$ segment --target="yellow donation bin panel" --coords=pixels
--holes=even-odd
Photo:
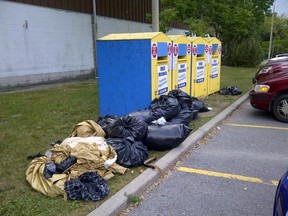
[[[208,51],[208,47],[206,39],[205,41],[202,37],[186,37],[190,40],[192,53],[191,54],[191,84],[190,95],[198,98],[202,98],[206,96],[207,96],[208,92],[207,85],[207,81],[208,77],[206,63],[206,55]]]
[[[168,69],[168,46],[171,41],[163,32],[147,32],[145,33],[136,33],[114,34],[110,34],[101,38],[97,42],[98,77],[99,85],[100,115],[117,115],[122,116],[132,111],[146,109],[153,99],[163,94],[167,94],[171,90],[172,76]]]
[[[171,39],[172,43],[172,46],[171,55],[169,51],[169,69],[171,70],[172,74],[172,89],[180,89],[185,92],[189,94],[190,94],[190,77],[191,57],[191,42],[185,36],[181,35],[166,35]]]
[[[208,78],[208,95],[212,94],[219,91],[220,89],[220,84],[221,56],[221,42],[215,37],[208,37],[204,39],[208,42],[209,48],[209,50],[207,58],[207,62]]]

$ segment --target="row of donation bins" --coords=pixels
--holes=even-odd
[[[194,97],[201,98],[214,93],[220,90],[221,43],[216,37],[186,37],[182,35],[166,35],[161,32],[144,33],[110,34],[97,40],[98,77],[99,85],[100,115],[107,115],[111,114],[121,116],[133,111],[146,109],[152,100],[161,95],[166,94],[171,90],[180,89],[185,92]]]

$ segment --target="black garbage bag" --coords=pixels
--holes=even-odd
[[[147,160],[148,156],[148,148],[140,141],[135,141],[133,137],[128,137],[124,139],[120,138],[110,138],[106,139],[106,143],[114,148],[117,154],[117,159],[116,163],[117,163],[125,167],[135,167],[143,165],[144,161]]]
[[[178,90],[171,90],[168,94],[168,95],[176,97],[182,109],[190,108],[192,107],[192,103],[193,99],[190,95],[180,89],[176,89]]]
[[[181,108],[180,104],[178,102],[177,98],[171,95],[162,95],[158,98],[155,98],[151,103],[149,107],[153,112],[160,113],[163,115],[159,117],[164,117],[167,121],[171,119],[176,116],[180,112]]]
[[[150,149],[154,150],[163,151],[172,149],[180,145],[187,137],[192,130],[192,129],[183,124],[174,124],[160,125],[156,125],[150,124],[148,128],[145,138],[143,139],[143,143]]]
[[[71,166],[76,163],[77,159],[74,157],[67,157],[67,158],[63,160],[60,164],[57,164],[53,162],[48,162],[45,166],[43,173],[45,179],[51,178],[53,175],[54,174],[60,174],[62,173]]]
[[[199,99],[195,97],[191,97],[193,98],[192,105],[192,109],[194,110],[198,110],[200,112],[205,112],[210,111],[206,105],[205,105],[204,101]]]
[[[97,121],[97,124],[99,124],[106,134],[107,135],[108,135],[110,130],[113,126],[118,119],[119,121],[119,117],[114,115],[106,115],[103,117],[100,116]]]
[[[242,91],[239,87],[235,86],[227,86],[229,87],[222,88],[219,93],[222,95],[238,95],[242,93]]]
[[[77,159],[76,158],[71,156],[72,157],[69,157],[63,160],[60,164],[56,164],[56,170],[58,173],[62,173],[71,166],[77,162]]]
[[[126,138],[131,136],[132,137],[136,140],[142,140],[146,133],[148,125],[146,122],[138,118],[129,116],[130,115],[127,115],[118,119],[117,119],[108,131],[108,138]]]
[[[39,152],[40,153],[38,153],[34,155],[27,156],[27,159],[32,160],[39,157],[45,156],[45,154],[43,154]]]
[[[51,178],[56,172],[56,164],[53,162],[49,162],[45,164],[45,169],[44,167],[43,175],[45,179]]]
[[[169,121],[168,124],[181,124],[181,123],[186,125],[187,126],[188,126],[190,122],[196,118],[199,112],[199,110],[194,110],[191,108],[185,108],[187,109],[182,109],[178,114],[178,115]]]
[[[155,120],[156,120],[161,117],[161,113],[153,112],[153,111],[149,109],[144,109],[146,110],[141,110],[128,113],[127,115],[133,117],[138,118],[144,121],[148,124]]]
[[[95,172],[87,172],[80,175],[78,179],[74,179],[66,181],[65,184],[65,191],[69,200],[79,200],[94,201],[98,201],[102,199],[109,194],[110,190],[106,182],[107,181]]]

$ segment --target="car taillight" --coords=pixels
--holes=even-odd
[[[260,93],[267,93],[269,91],[270,87],[271,86],[265,85],[255,85],[254,90],[255,92]]]

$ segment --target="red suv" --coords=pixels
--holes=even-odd
[[[253,80],[254,85],[258,79],[259,81],[261,78],[262,77],[271,74],[281,72],[288,69],[288,57],[276,57],[278,58],[273,58],[268,61],[268,63],[261,67],[259,69],[256,74],[254,79]]]
[[[256,74],[253,80],[254,85],[255,83],[254,89],[250,91],[250,102],[253,107],[257,109],[272,111],[276,119],[283,122],[288,123],[288,61],[274,61],[276,62],[271,62],[261,67]]]

